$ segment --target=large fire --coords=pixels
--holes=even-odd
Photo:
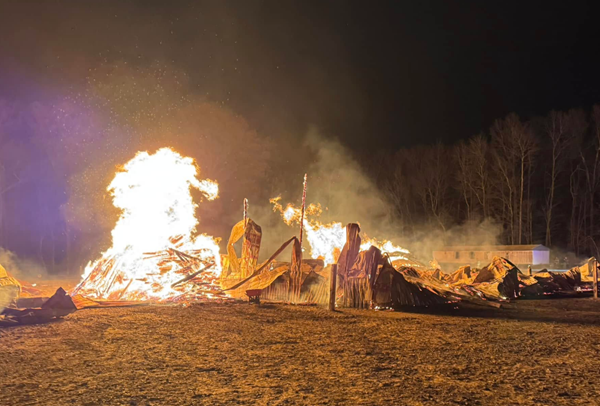
[[[310,246],[312,259],[322,258],[326,266],[336,262],[339,255],[346,242],[346,230],[341,222],[333,222],[325,224],[316,219],[323,213],[320,204],[310,204],[305,209],[305,216],[303,224],[305,234]],[[365,251],[374,246],[380,249],[383,253],[388,255],[392,261],[401,260],[410,260],[405,254],[410,254],[408,250],[395,245],[391,242],[387,240],[380,241],[376,239],[372,239],[363,234],[360,250]],[[274,212],[280,212],[285,223],[289,225],[300,225],[302,214],[300,209],[289,203],[284,209],[280,202],[281,198],[277,197],[270,200],[273,205]]]
[[[95,299],[126,300],[165,300],[188,294],[198,294],[198,284],[181,283],[183,279],[206,268],[200,275],[207,280],[201,285],[211,285],[221,272],[221,267],[218,241],[207,235],[196,235],[197,219],[195,215],[196,206],[191,195],[191,188],[199,190],[209,201],[218,197],[218,184],[210,180],[198,180],[199,170],[192,158],[182,156],[170,148],[162,148],[152,155],[146,152],[140,152],[117,173],[107,189],[113,197],[113,204],[122,212],[112,232],[112,246],[97,260],[86,267],[83,279],[74,292]],[[208,287],[204,286],[202,292],[209,292]]]

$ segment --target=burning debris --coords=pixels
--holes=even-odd
[[[265,262],[258,264],[262,230],[248,215],[248,203],[245,199],[243,220],[234,226],[227,247],[227,255],[221,259],[217,240],[206,235],[194,236],[198,222],[194,215],[195,206],[189,190],[195,187],[211,200],[218,196],[218,185],[214,182],[197,180],[198,169],[191,158],[184,158],[173,150],[164,148],[153,155],[140,153],[123,167],[108,187],[114,198],[114,204],[123,211],[113,231],[113,245],[100,259],[88,265],[83,281],[74,289],[73,294],[93,301],[165,301],[211,299],[229,297],[244,298],[248,291],[259,292],[264,299],[300,303],[327,303],[331,264],[339,264],[337,297],[341,298],[341,306],[370,307],[425,306],[467,300],[479,302],[487,298],[514,298],[514,288],[508,296],[508,282],[490,283],[487,295],[480,289],[451,286],[428,274],[425,266],[412,258],[409,251],[390,242],[359,236],[360,228],[357,223],[344,227],[338,222],[324,224],[317,219],[323,211],[319,204],[306,205],[307,178],[305,174],[301,209],[288,204],[284,210],[279,198],[271,199],[275,211],[279,211],[287,225],[300,224],[300,239],[294,237],[287,241]],[[305,235],[310,246],[312,259],[302,260],[301,239]],[[291,244],[292,250],[290,262],[280,262],[275,259]],[[235,252],[234,244],[243,238],[240,259]],[[489,292],[498,289],[498,295]]]
[[[337,288],[334,293],[339,307],[378,308],[397,308],[405,306],[430,306],[454,303],[462,300],[487,305],[493,305],[485,300],[480,293],[447,286],[426,276],[426,272],[410,267],[393,265],[389,255],[375,246],[371,246],[366,251],[359,235],[360,231],[358,224],[350,224],[345,228],[346,240],[337,260]],[[251,290],[256,297],[256,291],[261,291],[261,298],[272,301],[301,304],[311,303],[323,305],[329,303],[331,264],[326,265],[322,258],[302,260],[298,268],[293,265],[297,260],[298,240],[294,237],[287,241],[266,261],[247,277],[242,277],[241,271],[234,271],[235,263],[244,263],[248,251],[239,259],[231,254],[221,282],[230,296],[242,298]],[[275,260],[293,242],[291,262],[280,262]],[[238,236],[239,232],[232,232],[232,237]],[[234,240],[230,240],[228,247],[231,247]],[[241,222],[235,227],[242,227]]]
[[[121,215],[112,233],[112,246],[95,261],[88,264],[83,279],[72,292],[73,300],[61,289],[40,308],[15,310],[23,286],[0,266],[0,306],[13,308],[5,310],[4,321],[10,323],[37,322],[65,315],[77,308],[130,305],[149,302],[238,299],[248,298],[257,304],[261,299],[299,304],[327,304],[331,300],[339,307],[372,308],[398,308],[420,306],[454,305],[463,302],[498,307],[499,303],[520,297],[581,290],[590,281],[595,260],[565,274],[542,272],[532,276],[524,275],[513,263],[495,256],[490,264],[480,269],[464,267],[449,275],[436,268],[429,268],[412,257],[409,251],[390,242],[362,236],[359,224],[351,223],[344,228],[340,222],[325,224],[318,220],[323,210],[319,204],[306,204],[307,178],[305,174],[301,209],[289,204],[284,208],[278,198],[271,199],[274,211],[279,212],[287,225],[299,225],[299,238],[291,237],[263,263],[258,263],[263,229],[248,216],[248,200],[244,200],[243,220],[233,226],[225,255],[219,253],[218,239],[196,232],[198,221],[190,191],[197,188],[209,201],[218,197],[217,182],[198,179],[199,169],[191,158],[186,158],[169,148],[162,148],[154,154],[139,153],[118,172],[108,188]],[[302,237],[307,238],[312,259],[303,259]],[[288,247],[292,248],[289,263],[276,260]],[[242,238],[241,257],[237,255],[234,245]]]
[[[306,206],[305,216],[302,215],[302,210],[289,203],[284,208],[280,202],[281,198],[277,197],[270,200],[273,205],[273,211],[281,213],[284,222],[288,225],[301,225],[305,233],[311,249],[311,255],[313,259],[322,259],[325,265],[336,263],[347,240],[346,228],[339,222],[332,222],[326,225],[317,219],[323,212],[321,205],[312,203]],[[378,239],[365,237],[360,247],[360,251],[366,251],[373,245],[389,256],[391,261],[397,261],[406,266],[411,266],[424,267],[411,256],[409,251],[399,246],[395,246],[392,242],[387,240],[379,241]]]
[[[218,186],[216,182],[198,179],[199,169],[191,158],[187,158],[168,148],[162,148],[152,155],[141,151],[118,172],[108,188],[112,195],[114,205],[121,210],[121,215],[112,233],[113,244],[99,259],[87,266],[82,281],[72,292],[96,300],[136,300],[155,301],[210,298],[222,296],[217,280],[221,272],[221,265],[218,240],[208,235],[196,235],[197,219],[195,215],[196,206],[189,191],[193,188],[199,190],[209,201],[218,198]]]
[[[475,304],[498,307],[493,303],[487,301],[481,294],[455,286],[451,286],[431,277],[430,272],[421,267],[406,266],[402,261],[392,261],[389,254],[372,245],[368,251],[358,251],[364,246],[361,242],[360,229],[357,224],[348,224],[347,229],[347,242],[338,261],[338,285],[341,289],[342,306],[365,308],[373,307],[380,308],[395,308],[422,306],[428,307],[439,305],[452,304],[463,301],[471,302]]]
[[[581,270],[571,270],[563,275],[547,273],[532,276],[525,275],[513,264],[505,258],[494,257],[490,264],[480,269],[462,267],[452,274],[446,274],[437,269],[429,269],[413,260],[398,257],[394,251],[387,252],[368,241],[362,242],[359,224],[347,224],[344,239],[338,237],[337,241],[343,240],[344,244],[338,254],[335,242],[322,238],[318,241],[328,241],[330,245],[322,245],[311,252],[314,258],[316,251],[327,254],[314,259],[302,260],[297,272],[294,266],[298,256],[293,249],[290,263],[273,260],[291,244],[297,249],[297,239],[294,237],[286,242],[265,262],[252,273],[240,271],[240,267],[233,264],[244,264],[254,252],[258,253],[260,238],[252,251],[246,248],[238,260],[233,249],[233,243],[241,238],[243,225],[241,221],[234,229],[227,250],[231,252],[221,282],[231,296],[242,298],[248,291],[261,292],[261,297],[267,300],[285,302],[326,304],[329,299],[331,264],[327,264],[324,258],[330,254],[337,263],[337,288],[335,295],[338,307],[375,308],[398,308],[420,306],[455,305],[464,302],[500,308],[500,303],[535,294],[547,294],[560,288],[564,292],[581,289],[581,274],[591,274],[588,264]],[[306,229],[309,237],[313,232],[318,236],[320,230],[333,228],[313,221]],[[287,209],[278,208],[287,219],[292,219],[298,212],[289,204]],[[307,213],[318,213],[317,206],[308,207]],[[252,228],[260,227],[248,220],[252,226],[243,233],[250,233]],[[405,249],[400,255],[409,255]]]

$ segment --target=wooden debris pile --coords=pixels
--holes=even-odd
[[[390,261],[390,257],[381,253],[377,247],[371,246],[369,250],[360,252],[361,239],[359,233],[361,228],[356,224],[347,224],[347,239],[338,263],[338,306],[343,307],[368,308],[372,307],[380,308],[429,307],[466,301],[482,305],[497,307],[497,304],[491,303],[480,291],[463,289],[459,286],[453,286],[445,280],[445,276],[440,272],[426,270],[424,266],[408,266]]]
[[[531,275],[526,275],[507,259],[499,257],[494,257],[490,264],[480,269],[472,269],[467,265],[450,274],[446,274],[438,270],[422,272],[422,276],[473,292],[478,292],[489,300],[508,300],[520,297],[530,297],[554,295],[577,295],[583,292],[590,292],[592,288],[592,281],[593,267],[597,265],[595,258],[591,258],[582,265],[565,272],[552,272],[544,269]]]
[[[595,258],[591,258],[580,266],[573,268],[566,272],[554,272],[544,269],[533,274],[533,276],[528,278],[535,281],[522,288],[522,295],[526,297],[545,296],[551,295],[556,296],[577,296],[584,292],[592,293],[593,287],[593,267],[597,266],[597,262]]]
[[[211,299],[227,299],[227,295],[221,288],[219,282],[219,277],[212,272],[206,272],[215,266],[214,262],[206,261],[197,256],[202,250],[183,252],[173,248],[167,250],[146,254],[146,259],[157,258],[159,268],[161,273],[172,272],[182,277],[170,284],[170,287],[180,292],[180,295],[170,299],[173,301],[199,301]]]
[[[494,307],[518,297],[552,292],[582,289],[585,284],[581,279],[590,279],[590,265],[561,274],[545,272],[531,276],[523,274],[513,263],[503,257],[494,257],[488,265],[480,269],[473,269],[468,266],[462,267],[451,274],[445,274],[439,269],[427,269],[424,265],[412,260],[410,266],[404,262],[393,261],[374,246],[365,251],[361,251],[360,227],[356,224],[348,224],[346,228],[346,242],[338,258],[336,302],[338,307],[373,308],[398,308],[408,306],[432,306],[465,302]],[[292,262],[274,262],[275,258],[290,244],[297,245],[295,237],[289,240],[270,258],[262,264],[256,265],[260,243],[260,228],[248,219],[236,225],[228,246],[229,265],[221,282],[231,296],[242,297],[248,289],[260,289],[264,299],[296,303],[306,302],[327,304],[329,297],[327,289],[330,283],[330,268],[316,262],[302,260],[298,266],[297,255],[292,254]],[[232,244],[251,230],[258,235],[253,239],[245,236],[244,245],[249,247],[242,252],[242,258],[237,258]],[[247,220],[252,227],[244,227]],[[243,270],[242,264],[251,264]]]
[[[144,260],[156,262],[156,267],[150,267],[147,275],[143,277],[129,278],[126,273],[119,268],[119,262],[117,258],[108,258],[99,262],[86,278],[72,293],[93,299],[97,302],[102,301],[122,301],[149,300],[146,293],[148,289],[140,289],[140,286],[149,286],[151,291],[158,292],[168,290],[169,294],[163,300],[176,301],[198,301],[228,298],[219,285],[219,277],[212,272],[207,272],[217,264],[199,257],[205,250],[189,250],[185,252],[175,248],[169,248],[161,251],[145,253]],[[177,242],[176,238],[171,242]]]
[[[267,260],[260,264],[257,263],[262,233],[261,229],[251,218],[246,218],[233,227],[227,247],[228,254],[223,263],[223,270],[220,282],[226,293],[235,298],[245,299],[247,290],[261,290],[261,299],[273,302],[280,302],[300,304],[307,304],[326,303],[328,299],[328,292],[327,287],[328,279],[324,270],[323,261],[318,259],[300,259],[299,254],[299,241],[296,237],[292,237],[281,245]],[[288,246],[292,246],[291,262],[278,262],[276,258],[286,250]],[[233,245],[243,237],[241,259],[237,255]]]
[[[348,224],[346,229],[347,235],[346,243],[339,256],[338,263],[336,300],[339,307],[371,308],[376,307],[430,306],[453,303],[463,300],[485,305],[496,306],[488,301],[480,291],[462,289],[437,279],[435,273],[428,274],[424,266],[417,265],[417,268],[400,264],[393,265],[388,255],[383,255],[380,249],[374,246],[365,251],[360,251],[361,241],[359,224]],[[247,256],[257,256],[259,245],[242,251],[242,258],[237,258],[233,249],[233,243],[241,238],[245,228],[242,222],[234,227],[228,248],[228,267],[224,270],[221,284],[232,297],[243,297],[247,290],[261,289],[261,299],[294,303],[306,303],[325,304],[329,303],[330,266],[324,268],[322,260],[302,260],[299,265],[294,250],[291,262],[279,262],[274,260],[288,246],[293,243],[297,247],[297,239],[293,237],[282,245],[268,260],[252,269],[252,266],[242,272],[242,264],[249,263]],[[249,277],[242,277],[253,270]],[[254,225],[246,230],[255,229]]]

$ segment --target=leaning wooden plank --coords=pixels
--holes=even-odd
[[[132,301],[114,301],[92,300],[81,295],[76,295],[72,297],[73,301],[78,310],[89,308],[114,307],[124,307],[141,306],[145,306],[150,304],[150,302]]]
[[[232,286],[223,290],[226,291],[233,290],[238,288],[243,285],[248,281],[260,274],[266,267],[268,265],[294,240],[297,238],[294,236],[284,243],[272,256],[257,269],[247,278],[246,278]]]
[[[211,263],[200,270],[192,274],[191,274],[176,282],[171,285],[172,288],[180,284],[188,281],[192,279],[201,273],[214,266],[214,263]]]

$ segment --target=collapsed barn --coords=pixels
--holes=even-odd
[[[584,265],[563,273],[540,271],[531,276],[523,273],[509,260],[495,255],[486,267],[478,269],[465,266],[450,274],[443,273],[438,269],[429,269],[414,260],[391,260],[390,255],[373,246],[361,251],[360,228],[358,224],[347,224],[346,229],[346,242],[336,261],[336,282],[335,299],[337,307],[372,308],[400,308],[408,306],[432,306],[463,302],[491,306],[523,296],[528,297],[556,294],[572,294],[592,290],[593,270],[597,265],[593,257]],[[241,298],[249,292],[256,296],[258,291],[264,300],[298,303],[326,304],[329,300],[329,288],[331,284],[332,265],[325,266],[322,259],[302,260],[299,240],[295,236],[287,241],[266,261],[259,265],[258,260],[262,230],[253,220],[248,219],[235,225],[228,244],[228,252],[220,284],[231,296]],[[275,260],[290,244],[292,247],[291,262],[281,262]],[[237,257],[233,245],[243,237],[241,258]]]
[[[225,298],[260,300],[298,304],[328,304],[332,299],[336,307],[401,309],[409,307],[430,307],[468,303],[499,308],[501,303],[523,297],[545,297],[549,295],[577,295],[597,289],[598,262],[592,257],[585,264],[562,273],[543,270],[530,275],[523,274],[512,262],[499,256],[493,257],[489,264],[480,269],[464,266],[449,274],[425,266],[412,258],[392,259],[391,255],[374,246],[366,248],[361,244],[360,225],[353,223],[346,225],[346,241],[334,264],[325,265],[323,259],[302,259],[301,243],[297,237],[290,238],[263,263],[258,263],[262,234],[262,228],[248,217],[234,226],[227,247],[227,254],[222,257],[223,272],[218,280],[206,272],[213,264],[206,265],[201,259],[173,248],[164,252],[150,253],[149,258],[158,258],[166,272],[174,272],[175,281],[170,288],[177,290],[188,284],[184,291],[187,298],[192,293],[195,300]],[[79,286],[71,293],[73,299],[61,288],[50,298],[39,298],[39,291],[27,284],[20,282],[0,266],[0,325],[8,325],[42,322],[62,317],[80,308],[132,304],[122,300],[123,293],[119,291],[103,300],[91,300]],[[118,269],[111,264],[99,264],[88,277],[111,283],[119,279]],[[291,260],[287,262],[276,260],[291,246]],[[236,254],[235,243],[242,240],[240,257]],[[331,290],[332,274],[335,279],[335,289]],[[107,289],[103,284],[95,284],[100,290]],[[106,274],[115,274],[110,279]]]
[[[280,213],[286,225],[299,225],[299,236],[288,239],[263,263],[258,262],[262,237],[262,228],[248,217],[248,200],[244,200],[244,219],[233,227],[225,256],[220,253],[220,239],[197,232],[196,206],[190,192],[192,188],[199,190],[209,201],[218,197],[218,184],[210,179],[198,180],[199,169],[191,158],[182,156],[171,148],[162,148],[152,155],[142,151],[117,172],[108,189],[113,196],[113,204],[122,211],[112,232],[112,245],[95,260],[87,264],[81,282],[68,294],[62,289],[42,293],[14,278],[0,266],[0,324],[35,322],[58,318],[80,308],[134,305],[148,303],[249,300],[255,302],[266,300],[297,304],[327,304],[331,307],[382,308],[430,307],[468,303],[497,307],[503,302],[526,296],[572,294],[592,290],[592,281],[597,279],[597,264],[595,259],[564,274],[543,271],[526,276],[509,260],[488,250],[489,264],[481,268],[462,267],[450,275],[437,268],[428,267],[413,258],[408,250],[394,245],[391,241],[369,238],[356,223],[333,222],[324,224],[316,219],[323,211],[319,203],[306,205],[307,174],[304,178],[301,208],[289,204],[284,208],[279,197],[271,199],[274,211]],[[303,258],[302,243],[304,233],[310,247],[311,259]],[[289,263],[280,259],[289,246],[291,251]],[[235,244],[241,240],[241,255],[236,254]]]

